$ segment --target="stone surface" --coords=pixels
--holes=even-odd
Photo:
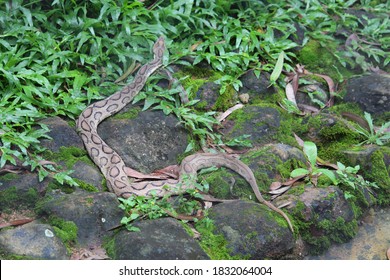
[[[53,192],[45,201],[40,208],[41,215],[58,217],[64,220],[74,222],[78,228],[77,238],[80,244],[90,244],[103,237],[112,235],[112,231],[108,230],[120,225],[120,219],[124,216],[124,212],[118,207],[119,203],[116,196],[111,193],[86,193],[81,191],[77,191],[71,194],[65,194]]]
[[[276,218],[282,222],[283,226],[276,221],[275,215],[280,215],[272,212],[265,206],[257,203],[242,201],[234,201],[216,205],[210,211],[210,217],[213,219],[217,234],[223,234],[228,243],[227,246],[231,251],[231,255],[236,255],[248,257],[251,259],[278,259],[289,253],[293,248],[295,243],[293,235],[282,217]]]
[[[219,95],[219,91],[221,87],[221,86],[213,82],[208,82],[206,83],[200,87],[196,94],[196,98],[201,100],[200,101],[205,104],[205,109],[208,110],[212,109],[213,107],[216,103]]]
[[[31,173],[24,173],[20,174],[9,174],[4,176],[0,176],[0,213],[6,209],[22,209],[33,208],[36,202],[39,198],[45,191],[48,184],[50,180],[48,178],[41,182],[39,182],[37,174]]]
[[[8,230],[4,230],[0,232],[0,250],[6,255],[17,255],[21,257],[25,257],[30,259],[65,260],[69,258],[66,248],[60,239],[56,236],[52,227],[48,225],[34,222]]]
[[[178,125],[179,120],[171,115],[167,116],[161,111],[145,111],[139,113],[135,118],[129,119],[122,119],[110,118],[101,123],[98,129],[99,134],[103,140],[121,156],[126,165],[141,172],[148,173],[157,169],[160,169],[169,165],[177,164],[177,157],[184,152],[187,145],[187,134],[183,127]]]
[[[254,100],[260,96],[268,95],[276,93],[276,91],[275,87],[271,86],[270,87],[270,82],[269,80],[270,76],[267,72],[262,72],[258,79],[256,76],[253,72],[253,70],[250,70],[243,75],[242,75],[240,79],[243,85],[239,92],[240,94],[244,94],[246,93],[250,95],[249,101],[250,103]]]
[[[390,96],[390,76],[388,75],[371,74],[360,77],[352,78],[348,80],[346,97],[344,97],[344,101],[349,102],[357,103],[363,110],[371,114],[379,114],[389,112]]]
[[[224,129],[221,130],[227,140],[244,135],[250,135],[247,139],[251,141],[252,145],[259,146],[271,142],[272,136],[276,134],[280,126],[281,116],[278,110],[269,107],[247,106],[230,115],[224,125]]]
[[[126,230],[121,231],[114,237],[115,247],[115,259],[126,260],[193,260],[210,259],[201,248],[199,244],[191,237],[187,233],[179,222],[172,218],[162,218],[162,219],[143,221],[134,224],[142,231],[138,232],[130,232]]]
[[[68,147],[73,146],[79,148],[84,148],[84,144],[79,136],[76,132],[75,128],[73,128],[65,121],[59,117],[50,117],[39,122],[46,125],[47,125],[50,130],[48,134],[52,139],[45,139],[41,140],[41,145],[49,150],[55,152],[59,152],[61,146]]]

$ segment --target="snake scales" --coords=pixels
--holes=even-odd
[[[77,129],[91,158],[100,169],[106,179],[109,190],[113,192],[119,197],[126,198],[133,195],[140,196],[140,195],[147,196],[153,192],[158,196],[162,196],[167,193],[178,194],[192,187],[184,184],[184,176],[191,176],[196,179],[197,171],[203,168],[214,166],[219,167],[226,167],[236,172],[244,178],[250,185],[259,201],[280,214],[286,219],[291,230],[294,231],[289,219],[285,213],[263,198],[259,190],[253,173],[249,167],[239,160],[231,156],[224,154],[214,154],[200,153],[189,156],[184,159],[181,164],[178,180],[170,179],[166,180],[131,183],[126,174],[126,167],[121,157],[101,139],[97,132],[97,128],[100,122],[118,112],[126,105],[140,92],[149,76],[161,66],[165,47],[164,38],[160,37],[153,46],[154,57],[152,61],[142,66],[137,73],[133,81],[122,89],[105,99],[94,103],[89,106],[82,112],[77,121]]]

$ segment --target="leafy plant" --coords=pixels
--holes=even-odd
[[[390,122],[383,124],[380,128],[376,128],[373,123],[373,120],[370,113],[364,112],[364,117],[369,127],[369,130],[368,130],[364,128],[359,125],[358,128],[355,128],[355,131],[364,136],[366,139],[358,145],[369,144],[383,145],[386,144],[390,139]]]
[[[119,198],[119,201],[122,203],[118,206],[122,209],[126,211],[127,215],[121,219],[121,224],[126,226],[127,230],[132,231],[140,231],[140,229],[132,224],[136,221],[147,218],[148,219],[156,219],[167,215],[166,211],[162,208],[162,204],[157,197],[153,197],[149,198],[142,196],[131,196],[127,199]],[[163,206],[167,206],[165,202]]]
[[[365,180],[361,175],[357,174],[360,169],[360,166],[358,165],[354,167],[350,167],[350,166],[347,167],[343,164],[339,162],[337,164],[338,168],[336,171],[337,177],[337,181],[336,185],[343,185],[351,189],[351,191],[347,190],[344,190],[344,193],[345,199],[350,199],[354,197],[355,196],[351,193],[354,191],[359,187],[364,188],[378,188],[377,184],[376,183]]]
[[[331,170],[324,168],[319,168],[317,165],[317,148],[314,143],[306,140],[303,144],[303,151],[307,160],[307,168],[298,168],[294,169],[291,173],[291,177],[308,177],[311,182],[316,186],[317,184],[318,177],[322,175],[322,174],[328,177],[333,183],[337,184],[337,180],[335,174]]]
[[[178,217],[180,220],[180,216],[176,213],[182,213],[191,215],[195,212],[202,209],[201,207],[196,199],[202,199],[200,192],[207,192],[209,187],[207,182],[198,183],[193,176],[184,176],[181,182],[187,186],[191,186],[193,187],[188,189],[183,193],[178,195],[173,198],[168,194],[162,198],[152,195],[151,197],[139,196],[131,196],[127,199],[119,198],[121,204],[118,206],[126,212],[126,216],[121,219],[121,224],[126,226],[129,231],[141,231],[133,223],[140,220],[148,219],[150,220],[168,216]],[[193,221],[197,221],[197,217],[193,217]]]

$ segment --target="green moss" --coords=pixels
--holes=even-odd
[[[6,188],[6,190],[0,192],[0,212],[5,212],[9,210],[16,209],[26,209],[33,208],[39,199],[39,195],[38,191],[34,188],[29,188],[26,192],[26,190],[17,189],[15,185],[14,187]]]
[[[49,224],[52,225],[56,235],[61,239],[67,248],[69,250],[71,246],[77,244],[77,235],[78,229],[76,225],[73,221],[67,221],[55,216],[50,216],[49,219]]]
[[[77,183],[79,188],[89,192],[99,192],[99,189],[94,186],[83,181],[78,179],[74,179],[76,183]]]
[[[212,109],[216,111],[224,111],[231,107],[235,105],[237,100],[237,93],[232,86],[228,86],[225,92],[224,93],[219,95]]]
[[[210,69],[206,69],[203,67],[190,66],[192,67],[187,67],[182,70],[175,73],[176,78],[180,79],[180,82],[185,89],[190,89],[189,96],[190,99],[195,97],[196,93],[203,84],[217,80],[221,75]]]
[[[60,147],[60,149],[59,153],[52,153],[49,158],[59,161],[64,161],[69,169],[73,168],[77,161],[82,161],[92,166],[94,166],[94,164],[87,154],[86,150],[75,147]]]
[[[245,259],[245,256],[237,255],[231,257],[231,250],[227,246],[227,242],[222,234],[214,234],[215,230],[215,225],[208,223],[207,224],[200,221],[195,225],[196,229],[201,235],[200,245],[202,248],[208,255],[212,260],[232,260],[237,259],[235,260],[241,259],[239,260]]]
[[[29,256],[13,254],[10,254],[0,249],[0,260],[37,260],[37,258],[34,258]]]
[[[108,256],[112,259],[115,260],[116,258],[115,241],[113,238],[108,238],[106,239],[105,239],[102,246],[106,250],[107,256]]]
[[[211,172],[212,173],[202,175],[201,179],[207,181],[210,186],[210,192],[216,197],[223,199],[231,199],[233,195],[235,197],[247,198],[251,197],[254,198],[253,192],[247,183],[243,178],[236,176],[234,172],[223,168],[219,169],[219,170]]]
[[[372,182],[376,182],[379,187],[379,191],[375,190],[379,195],[378,199],[378,203],[382,205],[390,205],[390,167],[385,164],[384,160],[385,154],[390,158],[390,148],[386,147],[382,147],[372,153],[370,159],[372,168],[366,172],[364,176]]]
[[[299,63],[304,65],[307,70],[313,73],[325,74],[331,77],[335,81],[344,80],[349,77],[350,77],[354,74],[349,71],[339,63],[337,59],[333,54],[336,50],[337,44],[330,42],[327,43],[326,47],[322,46],[319,41],[311,40],[299,51],[298,57]]]
[[[134,107],[136,108],[132,108],[124,112],[120,112],[111,117],[114,119],[133,119],[137,117],[138,115],[142,110],[140,107]]]

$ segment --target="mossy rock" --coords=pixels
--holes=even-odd
[[[231,201],[233,202],[224,203],[217,205],[210,210],[209,214],[211,219],[213,219],[215,227],[215,234],[222,234],[226,240],[226,245],[230,252],[231,256],[248,259],[276,259],[281,258],[291,252],[294,246],[294,238],[292,232],[290,231],[286,222],[280,215],[272,211],[267,207],[261,204],[257,203],[241,201]]]
[[[265,193],[268,192],[270,184],[275,180],[283,180],[288,178],[291,171],[296,168],[305,166],[305,158],[303,154],[299,149],[283,144],[272,144],[259,148],[253,149],[241,157],[241,159],[253,172],[256,178],[258,186],[261,192]],[[240,176],[231,170],[220,168],[222,169],[206,174],[202,175],[202,178],[208,182],[210,186],[210,192],[215,196],[223,199],[242,198],[256,200],[253,191],[247,182]]]
[[[341,243],[346,242],[355,236],[358,230],[356,213],[354,209],[355,205],[344,198],[343,193],[338,187],[331,186],[327,188],[316,188],[310,185],[306,185],[303,193],[299,194],[293,194],[289,191],[287,195],[292,203],[288,206],[288,210],[294,218],[294,226],[297,230],[308,248],[310,254],[321,254],[334,243]]]
[[[310,40],[300,51],[298,54],[298,59],[301,64],[305,65],[305,68],[312,73],[325,74],[331,77],[335,81],[337,81],[351,77],[353,73],[340,64],[334,54],[337,48],[337,44],[330,42],[325,46],[321,45],[319,41],[314,40]]]
[[[225,124],[225,128],[223,130],[225,140],[227,141],[243,135],[250,135],[248,139],[255,146],[260,146],[264,144],[272,142],[280,127],[281,119],[281,114],[277,109],[269,107],[264,107],[251,105],[235,111],[228,118],[229,123]]]
[[[371,146],[362,147],[358,147],[343,152],[347,160],[347,164],[351,166],[359,165],[361,171],[364,178],[369,181],[374,182],[378,185],[379,189],[374,189],[372,190],[375,194],[376,192],[378,204],[385,206],[390,204],[390,148],[385,146],[381,147],[373,145]]]
[[[36,203],[41,197],[40,192],[46,189],[48,184],[50,180],[46,178],[43,182],[39,182],[36,174],[31,173],[17,174],[11,174],[9,173],[0,177],[2,181],[0,185],[0,212],[11,211],[15,209],[29,209],[34,208]]]

